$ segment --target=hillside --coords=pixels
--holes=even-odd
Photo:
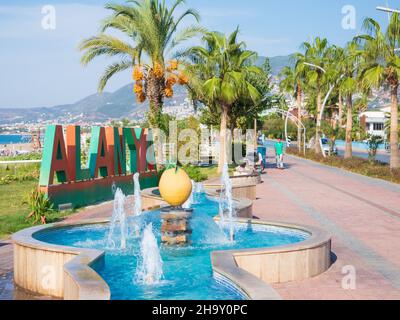
[[[120,119],[125,117],[139,120],[143,118],[148,109],[148,102],[141,104],[137,103],[133,92],[133,84],[129,84],[112,93],[106,92],[99,94],[94,94],[87,97],[72,104],[61,105],[48,108],[0,108],[0,124],[32,123],[43,122],[77,123],[82,122],[103,122],[114,119]],[[187,96],[186,90],[178,86],[175,89],[175,94],[173,99],[166,99],[165,104],[166,107],[182,104]]]
[[[291,55],[287,55],[289,56],[278,56],[269,58],[271,68],[271,72],[273,76],[277,76],[280,72],[285,66],[293,66],[293,61],[291,61]],[[257,62],[255,63],[259,66],[261,66],[264,62],[266,58],[267,57],[259,56]]]
[[[96,93],[89,96],[72,104],[60,105],[48,108],[0,108],[0,124],[33,123],[59,122],[60,123],[93,123],[97,122],[102,123],[114,119],[120,119],[126,117],[130,119],[142,120],[148,109],[148,103],[138,104],[133,93],[132,94],[133,85],[129,84],[114,92],[105,92],[101,94]],[[165,108],[167,112],[177,107],[184,105],[184,102],[187,97],[187,91],[182,87],[176,86],[174,97],[165,101]],[[290,56],[279,56],[270,58],[273,80],[283,67],[290,64]],[[265,61],[265,57],[259,57],[257,63],[259,66]]]

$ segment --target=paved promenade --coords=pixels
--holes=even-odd
[[[325,274],[305,281],[275,285],[273,286],[284,299],[400,299],[400,186],[361,176],[301,159],[287,156],[285,160],[287,169],[283,171],[277,170],[271,165],[263,179],[264,183],[257,187],[258,198],[254,204],[254,215],[263,219],[318,226],[333,234],[332,248],[334,264]],[[12,280],[12,247],[8,242],[0,244],[0,299],[20,299],[33,298],[46,299],[46,297],[31,297],[13,291]],[[91,207],[68,218],[71,222],[75,220],[109,216],[112,210],[112,202],[103,205]],[[348,288],[348,271],[355,271],[355,288]],[[269,164],[273,161],[272,155],[269,156]]]
[[[334,168],[324,166],[305,160],[288,156],[285,160],[287,169],[282,172],[271,167],[264,179],[264,183],[257,187],[258,200],[254,203],[254,214],[261,219],[280,221],[318,226],[333,234],[334,264],[327,273],[307,281],[275,285],[274,287],[284,299],[400,299],[400,186],[356,175]],[[348,278],[349,270],[355,270],[355,289],[348,289]],[[270,156],[269,163],[273,162]]]

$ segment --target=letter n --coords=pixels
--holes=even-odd
[[[64,139],[62,126],[58,125],[51,125],[46,128],[44,145],[41,168],[40,173],[40,177],[39,182],[40,186],[45,186],[52,185],[54,181],[54,175],[55,173],[58,181],[59,182],[63,183],[71,181],[70,178],[68,161],[66,152]]]
[[[107,127],[106,130],[106,136],[108,147],[108,151],[111,158],[112,168],[112,172],[108,173],[111,175],[119,175],[126,174],[126,159],[124,142],[125,140],[123,135],[125,135],[121,127],[119,131],[119,129],[115,127]]]
[[[124,128],[122,129],[123,133],[123,145],[128,147],[130,154],[129,159],[130,173],[133,173],[132,174],[137,172],[137,153],[134,135],[135,137],[135,129],[131,128]]]
[[[108,151],[105,130],[105,128],[96,126],[92,128],[90,149],[89,156],[89,165],[90,173],[92,178],[96,178],[100,176],[105,177],[109,176],[113,171],[112,163],[111,158]]]

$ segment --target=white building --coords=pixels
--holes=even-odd
[[[367,133],[371,135],[381,136],[382,138],[386,139],[387,136],[385,132],[385,124],[390,117],[390,107],[385,107],[375,111],[366,111],[361,113],[359,117],[360,117],[360,123],[364,126]]]

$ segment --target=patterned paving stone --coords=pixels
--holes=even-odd
[[[333,251],[337,260],[326,273],[315,278],[300,282],[273,285],[284,299],[400,299],[400,251],[398,247],[400,228],[400,186],[382,181],[368,178],[293,157],[286,157],[287,170],[283,171],[276,170],[271,167],[257,191],[259,198],[254,205],[255,216],[266,219],[319,226],[333,234]],[[346,276],[344,272],[348,266],[353,266],[355,271],[356,288],[349,289],[342,285]]]

